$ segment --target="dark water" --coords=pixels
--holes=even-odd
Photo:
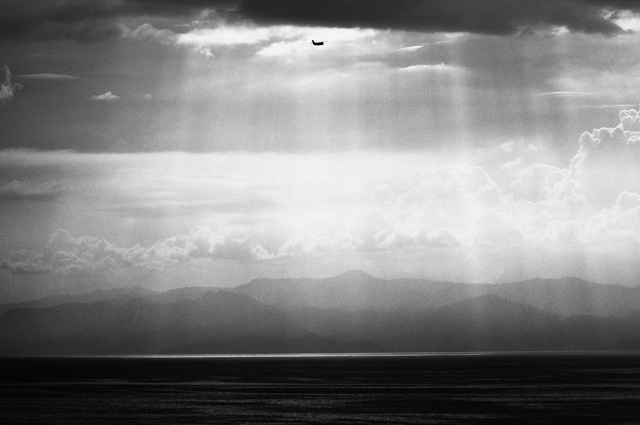
[[[640,354],[533,354],[314,357],[174,358],[100,358],[0,359],[0,424],[79,424],[151,423],[172,424],[235,423],[344,423],[523,424],[527,423],[640,424]]]

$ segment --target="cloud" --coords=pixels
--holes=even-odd
[[[54,200],[61,196],[64,189],[63,185],[56,183],[40,183],[28,182],[17,180],[15,180],[0,187],[0,201],[49,201]]]
[[[469,0],[453,2],[445,0],[437,0],[429,2],[414,0],[400,3],[383,0],[334,0],[330,1],[304,0],[285,0],[266,3],[259,0],[245,0],[240,7],[238,13],[259,23],[349,27],[358,27],[429,32],[467,32],[502,35],[520,33],[523,28],[541,26],[566,27],[573,31],[610,34],[620,32],[621,28],[601,13],[604,7],[618,7],[626,9],[637,9],[637,5],[626,2],[571,1],[559,3],[548,1],[534,3],[522,0],[487,0],[483,1]]]
[[[541,93],[537,94],[540,96],[563,97],[596,97],[597,95],[596,93],[584,92],[561,91],[555,91],[553,92],[549,92]]]
[[[535,202],[546,197],[553,188],[553,182],[561,181],[567,177],[567,171],[550,165],[537,163],[524,168],[518,168],[515,174],[517,179],[509,185],[507,191],[517,200],[523,199]]]
[[[145,23],[132,30],[123,25],[123,37],[140,40],[152,40],[163,44],[190,47],[196,52],[208,57],[213,57],[212,48],[223,46],[251,45],[271,39],[277,31],[272,28],[259,27],[244,25],[227,25],[223,23],[212,23],[213,28],[196,28],[186,32],[177,33],[167,29],[158,29],[149,23]]]
[[[448,65],[444,63],[433,65],[424,64],[408,66],[408,67],[399,68],[399,72],[413,73],[436,72],[451,72],[460,71],[459,67]]]
[[[251,21],[258,25],[282,25],[388,29],[427,32],[464,32],[499,35],[522,34],[526,29],[545,28],[565,28],[571,31],[590,33],[614,34],[622,32],[623,28],[635,28],[633,21],[619,12],[638,11],[637,3],[619,0],[578,0],[533,2],[526,0],[465,0],[453,2],[448,0],[408,0],[401,2],[382,0],[277,0],[266,2],[259,0],[198,0],[153,2],[138,0],[126,0],[115,2],[108,0],[78,1],[26,2],[19,0],[9,0],[3,7],[0,17],[0,36],[4,39],[37,39],[66,38],[82,41],[93,41],[124,34],[121,21],[129,19],[180,19],[182,23],[200,20],[204,12],[214,10],[216,17],[236,21]]]
[[[366,252],[445,249],[464,247],[469,248],[476,244],[491,243],[514,244],[517,238],[511,237],[518,231],[506,232],[504,223],[493,225],[498,231],[486,231],[487,224],[500,221],[494,217],[506,217],[505,213],[496,210],[504,207],[507,200],[494,182],[481,167],[462,165],[457,166],[445,166],[414,175],[408,179],[386,182],[375,188],[371,198],[371,204],[354,211],[344,226],[332,226],[333,230],[313,229],[294,236],[286,246],[289,251],[295,246],[295,252],[311,254],[316,248],[322,251],[336,249]]]
[[[147,247],[137,245],[130,247],[121,247],[105,239],[89,236],[73,237],[68,231],[61,229],[52,235],[43,252],[38,254],[21,251],[15,253],[0,262],[0,267],[18,274],[38,274],[50,272],[61,273],[82,273],[121,268],[148,268],[161,267],[169,263],[181,263],[201,259],[243,261],[258,261],[271,259],[275,256],[242,232],[226,233],[212,230],[209,226],[196,226],[188,233],[171,237]]]
[[[52,80],[56,81],[67,80],[76,80],[81,77],[65,74],[41,73],[39,74],[26,74],[16,75],[15,78],[26,80]]]
[[[186,33],[178,34],[173,38],[176,45],[187,46],[191,47],[197,52],[202,54],[207,57],[213,57],[211,49],[223,46],[253,45],[267,41],[283,31],[283,28],[261,27],[242,25],[233,25],[219,24],[212,28],[198,28]]]
[[[8,66],[4,65],[4,79],[0,85],[0,102],[4,102],[10,100],[14,98],[14,92],[22,87],[20,84],[11,82],[11,74]]]
[[[278,28],[263,27],[259,27],[219,25],[215,28],[196,29],[186,33],[178,35],[177,40],[177,44],[200,46],[210,46],[221,45],[223,46],[256,44],[265,41],[269,39],[282,30]]]
[[[113,212],[123,217],[141,219],[160,219],[170,217],[184,217],[201,215],[205,213],[212,214],[243,214],[260,213],[274,207],[272,200],[258,195],[237,199],[212,199],[211,193],[207,194],[205,188],[189,187],[186,181],[182,193],[191,193],[201,198],[197,200],[177,200],[180,191],[178,185],[166,188],[163,192],[164,196],[159,196],[157,192],[147,195],[136,193],[127,194],[123,193],[117,195],[117,201],[108,206],[104,207],[105,211]],[[234,197],[231,193],[230,197]]]
[[[121,28],[122,30],[122,37],[143,40],[153,40],[166,43],[174,42],[177,35],[173,31],[166,29],[158,29],[149,23],[145,23],[140,25],[133,30],[123,25]]]
[[[406,52],[414,52],[423,48],[424,47],[426,46],[422,45],[416,45],[414,46],[409,46],[397,49],[399,50],[397,51]]]
[[[635,250],[640,242],[640,182],[640,114],[634,109],[620,112],[620,124],[614,128],[604,128],[585,133],[580,141],[580,149],[567,168],[529,161],[540,157],[540,150],[533,146],[511,143],[500,146],[502,166],[491,171],[492,178],[484,167],[464,165],[443,166],[402,179],[390,180],[379,185],[371,194],[370,204],[355,211],[350,218],[339,226],[308,228],[293,236],[280,250],[280,256],[321,256],[328,252],[386,253],[390,258],[407,258],[419,252],[429,259],[438,251],[461,262],[493,252],[505,259],[509,250],[521,250],[536,258],[556,263],[552,258],[560,250],[566,258],[602,256],[602,264],[630,249]],[[607,275],[597,260],[590,271],[598,270],[599,276]],[[476,159],[489,164],[487,157],[485,153]],[[629,262],[626,267],[630,273],[636,266]],[[542,269],[537,269],[533,275],[545,273]],[[511,267],[503,263],[499,266],[506,270]]]
[[[576,108],[583,109],[625,109],[632,108],[636,105],[634,104],[597,104],[593,105],[580,105],[576,106]]]
[[[157,4],[135,0],[120,2],[113,2],[109,0],[101,0],[91,1],[83,0],[71,2],[63,1],[39,2],[26,2],[19,0],[9,0],[4,2],[0,14],[0,37],[6,40],[17,39],[33,41],[57,39],[70,39],[82,42],[92,42],[120,36],[123,31],[118,21],[127,17],[145,16],[149,13],[156,16],[183,16],[194,9],[187,6],[171,5],[169,1]]]
[[[625,191],[618,196],[613,207],[605,209],[589,218],[588,222],[588,226],[584,226],[582,238],[590,243],[599,244],[620,244],[636,248],[640,246],[640,195]]]
[[[0,261],[0,269],[3,269],[19,275],[35,275],[50,273],[52,270],[45,262],[43,256],[35,253],[30,253],[23,250],[11,254],[8,258]]]
[[[274,256],[269,253],[260,245],[251,241],[247,235],[239,234],[229,234],[225,235],[211,230],[208,226],[197,226],[187,234],[169,238],[162,242],[151,247],[152,252],[161,257],[179,260],[185,260],[191,258],[205,258],[223,260],[262,260],[269,259]]]
[[[270,28],[281,29],[274,32],[267,45],[257,51],[258,56],[265,59],[274,58],[280,62],[284,57],[286,60],[316,57],[332,58],[347,57],[356,58],[378,54],[389,49],[385,42],[376,37],[378,32],[370,29],[354,28],[332,28],[281,26]],[[325,41],[325,45],[320,48],[310,48],[312,39],[320,39]]]
[[[110,91],[103,94],[97,95],[93,95],[91,98],[92,100],[109,102],[114,101],[120,99],[120,97],[114,94]]]
[[[577,181],[584,186],[586,195],[592,203],[612,203],[621,192],[626,191],[640,193],[640,115],[636,109],[624,109],[619,114],[620,123],[616,127],[610,128],[606,127],[595,129],[591,132],[584,132],[579,141],[580,147],[578,152],[571,160],[570,169]]]
[[[624,30],[627,31],[640,32],[640,16],[636,13],[629,11],[616,11],[618,12],[612,13],[613,21]]]
[[[633,108],[619,113],[619,125],[584,132],[572,161],[552,164],[544,148],[527,142],[503,143],[454,160],[423,152],[392,155],[361,152],[328,154],[193,154],[175,153],[122,155],[13,151],[0,154],[0,166],[9,180],[1,189],[7,199],[45,199],[64,187],[64,200],[56,205],[62,217],[50,222],[69,224],[52,236],[48,245],[35,253],[19,252],[2,259],[2,268],[15,274],[110,272],[142,269],[160,271],[173,267],[192,269],[254,267],[258,274],[312,264],[328,264],[338,260],[346,266],[369,262],[394,273],[476,281],[572,274],[602,280],[613,275],[609,265],[617,261],[616,275],[638,276],[640,233],[640,151],[640,114]],[[101,223],[96,227],[103,237],[85,236],[88,221]],[[43,234],[16,248],[34,247]],[[42,181],[63,185],[49,187]],[[121,235],[136,235],[127,240]]]
[[[158,29],[149,23],[142,24],[133,30],[123,25],[123,37],[140,40],[152,40],[163,44],[190,47],[196,52],[208,57],[213,57],[213,49],[218,49],[239,46],[258,46],[257,56],[266,57],[309,55],[310,38],[317,37],[319,33],[330,33],[331,41],[322,51],[332,50],[334,53],[340,50],[345,54],[359,53],[355,43],[360,42],[375,35],[375,31],[371,30],[355,28],[350,29],[340,28],[297,27],[289,25],[258,26],[247,22],[228,23],[223,21],[210,21],[207,27],[194,28],[183,32],[177,32],[167,29]]]

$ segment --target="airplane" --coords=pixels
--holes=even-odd
[[[324,45],[325,41],[321,41],[315,42],[317,41],[312,40],[312,44],[315,46],[320,46]]]

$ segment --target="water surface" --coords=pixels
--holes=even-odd
[[[544,423],[621,424],[640,423],[640,355],[633,353],[520,354],[440,355],[245,356],[45,358],[1,359],[0,404],[3,424],[80,424],[148,423],[167,424],[236,423],[365,423],[501,424]]]

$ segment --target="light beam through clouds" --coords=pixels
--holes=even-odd
[[[637,109],[640,68],[637,58],[639,9],[634,2],[586,0],[535,3],[518,0],[405,2],[352,0],[320,2],[314,0],[234,1],[160,1],[28,2],[9,0],[0,11],[1,62],[6,63],[0,91],[0,232],[0,279],[7,285],[150,285],[234,285],[255,277],[326,276],[357,268],[384,277],[413,276],[444,280],[491,282],[572,275],[605,283],[637,284],[639,269],[640,120]],[[311,39],[328,40],[323,47],[311,47]]]
[[[336,260],[386,276],[406,274],[428,278],[467,281],[494,281],[572,275],[599,281],[633,284],[640,275],[638,248],[640,241],[640,150],[640,116],[635,109],[621,111],[619,125],[583,133],[576,156],[564,167],[538,162],[547,159],[545,152],[533,145],[506,144],[453,159],[429,152],[389,155],[377,153],[295,154],[194,154],[178,153],[118,155],[3,151],[0,162],[5,173],[15,179],[2,187],[2,203],[41,202],[42,208],[66,217],[64,230],[53,230],[46,246],[11,253],[4,247],[3,273],[39,276],[45,275],[70,276],[117,270],[116,277],[138,269],[161,274],[190,263],[205,269],[213,265],[231,270],[245,266],[264,275],[303,274],[312,261],[320,270]],[[147,243],[132,243],[118,235],[133,233]],[[99,236],[87,236],[82,233],[92,221]]]

